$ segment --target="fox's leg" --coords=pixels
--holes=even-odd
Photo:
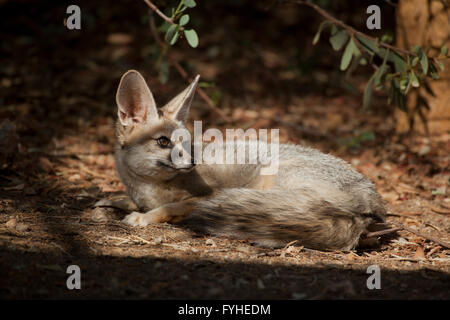
[[[133,201],[129,198],[122,198],[124,199],[116,200],[102,199],[94,204],[94,207],[111,207],[123,210],[128,212],[132,212],[138,210],[138,208]]]
[[[195,206],[196,199],[193,198],[179,202],[169,203],[161,206],[145,213],[133,212],[125,217],[122,221],[127,224],[134,226],[139,226],[144,227],[151,223],[176,222],[182,219],[188,215],[194,210]]]

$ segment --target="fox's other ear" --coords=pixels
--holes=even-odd
[[[183,91],[166,104],[162,109],[165,115],[175,120],[185,123],[189,113],[190,107],[194,97],[200,75],[197,75],[190,85]]]
[[[122,125],[127,126],[146,122],[147,119],[153,118],[157,118],[158,114],[155,102],[153,96],[144,79],[139,72],[132,70],[128,70],[122,77],[120,81],[116,96],[116,101],[118,108],[118,116]]]

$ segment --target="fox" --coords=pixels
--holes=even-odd
[[[182,91],[161,108],[157,107],[151,91],[142,75],[137,70],[130,70],[122,75],[116,94],[117,114],[116,130],[115,163],[118,175],[125,186],[128,198],[120,201],[102,200],[96,205],[119,207],[129,212],[121,222],[132,226],[145,227],[149,225],[165,222],[175,224],[201,234],[249,241],[259,246],[276,248],[291,243],[318,250],[352,250],[356,248],[361,238],[370,231],[372,226],[385,222],[386,212],[382,198],[375,189],[373,183],[344,160],[313,148],[292,144],[278,144],[278,170],[272,174],[262,174],[265,165],[260,163],[223,164],[197,163],[188,148],[180,147],[180,141],[171,137],[176,130],[186,129],[187,120],[199,79],[199,75]],[[173,161],[173,152],[179,155],[183,153],[183,161]]]

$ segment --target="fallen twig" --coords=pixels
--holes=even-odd
[[[448,215],[450,214],[450,210],[441,209],[437,207],[432,206],[431,209],[432,211],[437,213],[439,214]]]
[[[426,256],[427,258],[428,259],[432,257],[432,255],[440,249],[442,248],[442,247],[438,245],[439,246],[437,246],[433,248],[428,252]]]
[[[387,234],[392,233],[397,231],[402,230],[402,228],[396,227],[394,228],[392,228],[379,231],[367,233],[365,236],[367,238],[376,237]]]
[[[284,248],[281,250],[286,250],[289,246],[293,245],[293,244],[298,242],[298,240],[293,240],[295,241],[292,241],[286,244]]]
[[[424,234],[418,231],[413,229],[394,222],[391,222],[389,223],[399,228],[409,232],[417,235],[421,237],[434,242],[440,245],[449,249],[450,249],[450,243],[448,243],[437,238],[426,234]]]
[[[148,244],[154,244],[154,242],[151,242],[143,238],[136,235],[131,235],[140,241],[145,243]]]
[[[421,259],[413,258],[403,257],[393,254],[390,255],[395,259],[390,259],[388,260],[403,261],[417,262],[426,261],[426,259]]]
[[[343,256],[332,252],[321,251],[313,249],[306,248],[302,248],[303,251],[309,252],[315,254],[320,254],[328,256],[331,256],[335,258],[342,259],[343,259]]]

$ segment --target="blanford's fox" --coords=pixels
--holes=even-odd
[[[137,211],[127,215],[122,222],[134,226],[145,226],[152,223],[170,222],[182,225],[195,231],[215,235],[249,240],[263,246],[279,247],[297,239],[298,245],[321,250],[349,250],[354,248],[370,226],[384,220],[386,212],[380,196],[374,189],[372,183],[343,160],[313,149],[290,144],[279,144],[279,167],[277,173],[272,175],[261,175],[262,164],[196,164],[192,161],[174,162],[171,156],[172,150],[181,143],[170,139],[175,129],[185,128],[185,124],[197,85],[199,76],[182,92],[161,108],[157,108],[151,92],[142,76],[137,71],[131,70],[123,75],[117,91],[118,118],[116,132],[118,139],[115,156],[117,170]],[[133,206],[123,201],[119,203],[104,203],[133,211]]]

